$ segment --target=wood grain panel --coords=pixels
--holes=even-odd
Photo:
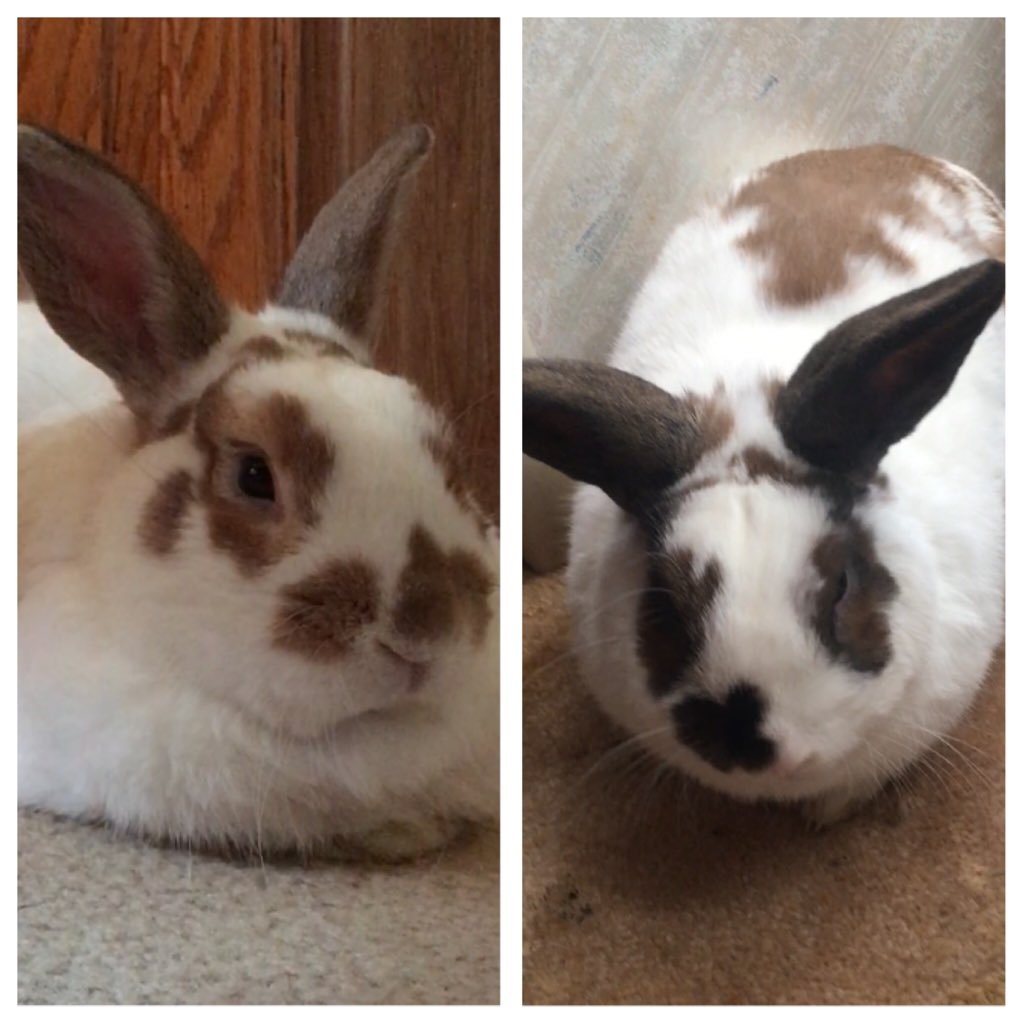
[[[57,127],[65,134],[94,148],[102,149],[103,135],[104,91],[101,87],[103,59],[102,34],[99,21],[76,19],[18,19],[18,71],[19,119],[34,121],[46,126]]]
[[[472,480],[485,508],[496,515],[498,503],[498,20],[267,19],[20,19],[19,24],[19,117],[39,122],[99,150],[153,195],[207,262],[226,296],[247,306],[255,307],[271,295],[299,236],[340,183],[399,126],[423,120],[436,132],[436,148],[422,170],[395,259],[377,351],[382,368],[409,376],[454,417]]]
[[[340,134],[342,171],[351,172],[395,127],[418,119],[434,129],[435,149],[421,171],[404,238],[400,240],[378,347],[381,364],[409,375],[456,418],[459,437],[484,507],[496,515],[498,503],[499,316],[499,31],[497,19],[354,19],[340,25],[341,105],[350,123]]]
[[[279,19],[241,19],[219,20],[168,19],[163,25],[161,61],[165,76],[161,108],[161,133],[168,147],[162,166],[161,198],[164,204],[197,228],[196,242],[213,267],[225,293],[251,307],[262,303],[277,278],[294,243],[295,139],[295,74],[297,43],[296,22]]]

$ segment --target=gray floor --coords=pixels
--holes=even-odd
[[[391,867],[314,863],[308,866],[284,862],[250,864],[151,846],[93,828],[22,810],[19,815],[18,999],[23,1004],[417,1004],[496,1003],[498,999],[498,835],[494,831],[413,864]]]
[[[527,332],[538,352],[598,358],[607,353],[622,322],[627,304],[672,226],[738,174],[784,155],[807,149],[885,141],[950,159],[975,172],[1001,196],[1004,188],[1004,40],[1002,20],[850,20],[846,19],[534,20],[524,22],[524,301]]]
[[[975,172],[1001,196],[1004,188],[1004,32],[1002,19],[779,19],[581,20],[527,19],[523,30],[524,320],[527,349],[541,354],[603,359],[620,330],[631,299],[671,229],[705,199],[715,197],[737,175],[795,151],[884,141],[952,160]],[[536,491],[532,475],[526,483],[527,552],[541,544],[531,524],[549,522],[553,490]],[[545,494],[543,511],[530,507],[535,494]]]

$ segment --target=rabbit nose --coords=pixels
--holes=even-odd
[[[426,680],[429,673],[430,663],[430,655],[421,648],[414,648],[410,645],[389,637],[376,640],[376,647],[387,660],[400,670],[408,672],[409,676],[409,687],[412,692],[420,689]]]
[[[747,771],[760,771],[769,767],[776,758],[775,742],[763,734],[761,726],[768,713],[765,698],[758,688],[745,680],[738,680],[730,687],[723,700],[702,696],[688,696],[672,707],[676,738],[715,768],[727,772],[737,768]]]
[[[394,638],[389,637],[377,640],[377,647],[390,659],[412,666],[425,664],[430,660],[430,656],[422,646],[417,647]]]

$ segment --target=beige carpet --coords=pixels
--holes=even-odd
[[[958,755],[947,749],[910,774],[905,797],[888,792],[860,816],[822,833],[811,832],[793,809],[735,803],[671,777],[655,782],[653,771],[608,752],[622,739],[586,696],[568,654],[563,582],[553,576],[529,579],[524,590],[524,995],[526,1003],[1002,1003],[1004,995],[1003,669],[1000,657],[974,710],[957,732]]]
[[[330,864],[249,865],[148,846],[111,835],[104,830],[22,812],[19,823],[19,1001],[25,1003],[497,1003],[498,996],[498,835],[489,833],[417,864],[383,868]]]

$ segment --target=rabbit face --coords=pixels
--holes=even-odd
[[[104,504],[133,511],[112,517],[99,551],[125,544],[120,530],[131,518],[140,558],[135,571],[124,573],[124,563],[101,557],[101,564],[119,566],[102,583],[107,600],[120,603],[139,645],[158,646],[178,670],[246,709],[270,727],[302,737],[324,733],[344,720],[370,712],[442,702],[467,665],[482,657],[483,638],[492,617],[496,574],[494,544],[483,519],[446,472],[451,453],[443,420],[408,382],[360,365],[328,337],[288,335],[277,326],[233,345],[237,357],[194,401],[180,405],[157,437],[124,466]]]
[[[600,638],[617,637],[616,710],[636,733],[650,736],[659,755],[717,788],[742,796],[793,798],[816,794],[849,771],[862,771],[876,754],[869,746],[908,683],[907,648],[902,636],[898,655],[893,633],[900,630],[899,585],[864,523],[871,523],[873,505],[888,498],[881,479],[859,490],[845,480],[808,472],[791,454],[776,455],[733,434],[702,458],[697,469],[666,496],[655,525],[639,527],[592,488],[579,497],[571,586],[580,592],[579,646],[585,661],[600,662],[605,655]],[[586,542],[600,522],[619,542],[599,552]],[[634,598],[615,603],[597,595],[609,594],[612,577],[617,592]],[[909,585],[917,588],[919,571],[909,566]]]

